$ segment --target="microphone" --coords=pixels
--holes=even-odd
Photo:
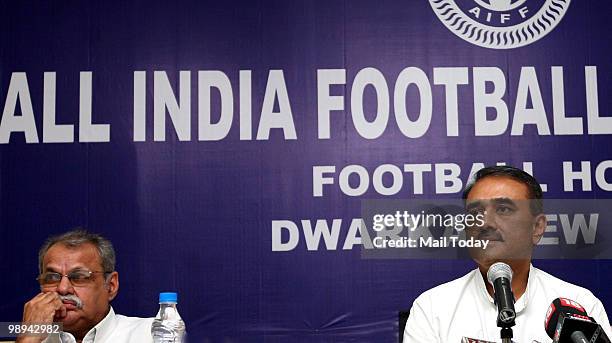
[[[552,302],[547,311],[545,319],[545,329],[549,337],[553,339],[553,343],[563,343],[567,342],[580,343],[590,342],[591,343],[611,343],[601,326],[597,324],[593,318],[588,316],[586,310],[579,304],[572,300],[564,298],[557,298]]]
[[[512,292],[511,284],[513,272],[510,266],[502,262],[498,262],[491,265],[487,273],[487,279],[494,289],[494,296],[498,311],[497,326],[508,328],[515,325],[516,312],[514,306],[514,296]]]
[[[586,337],[582,331],[574,331],[570,336],[570,337],[574,343],[590,343],[590,342]]]

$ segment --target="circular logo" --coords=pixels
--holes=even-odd
[[[456,35],[471,43],[482,47],[496,49],[508,49],[520,47],[533,43],[546,35],[561,21],[569,6],[571,0],[429,0],[431,6],[437,16],[447,28]]]

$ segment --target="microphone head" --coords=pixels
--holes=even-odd
[[[545,323],[545,329],[547,333],[550,338],[554,339],[558,321],[561,314],[571,314],[586,318],[588,321],[588,316],[586,311],[581,305],[574,301],[569,299],[563,298],[556,298],[551,304],[548,309],[546,314]]]
[[[511,268],[508,264],[501,262],[497,262],[489,267],[487,274],[487,278],[490,284],[493,285],[494,281],[500,277],[507,278],[511,282],[512,280],[513,272]]]

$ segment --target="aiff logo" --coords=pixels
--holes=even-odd
[[[567,10],[571,0],[429,0],[435,13],[448,29],[461,38],[473,44],[483,47],[495,49],[508,49],[520,47],[533,43],[546,35],[560,22]]]

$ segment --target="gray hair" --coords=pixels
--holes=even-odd
[[[116,258],[114,249],[111,242],[107,239],[99,234],[91,233],[82,228],[80,228],[61,234],[49,237],[42,246],[39,251],[38,257],[39,263],[39,273],[43,273],[43,260],[45,255],[52,246],[56,244],[61,244],[71,248],[75,248],[87,243],[92,244],[96,247],[101,260],[103,272],[109,273],[115,271]]]

